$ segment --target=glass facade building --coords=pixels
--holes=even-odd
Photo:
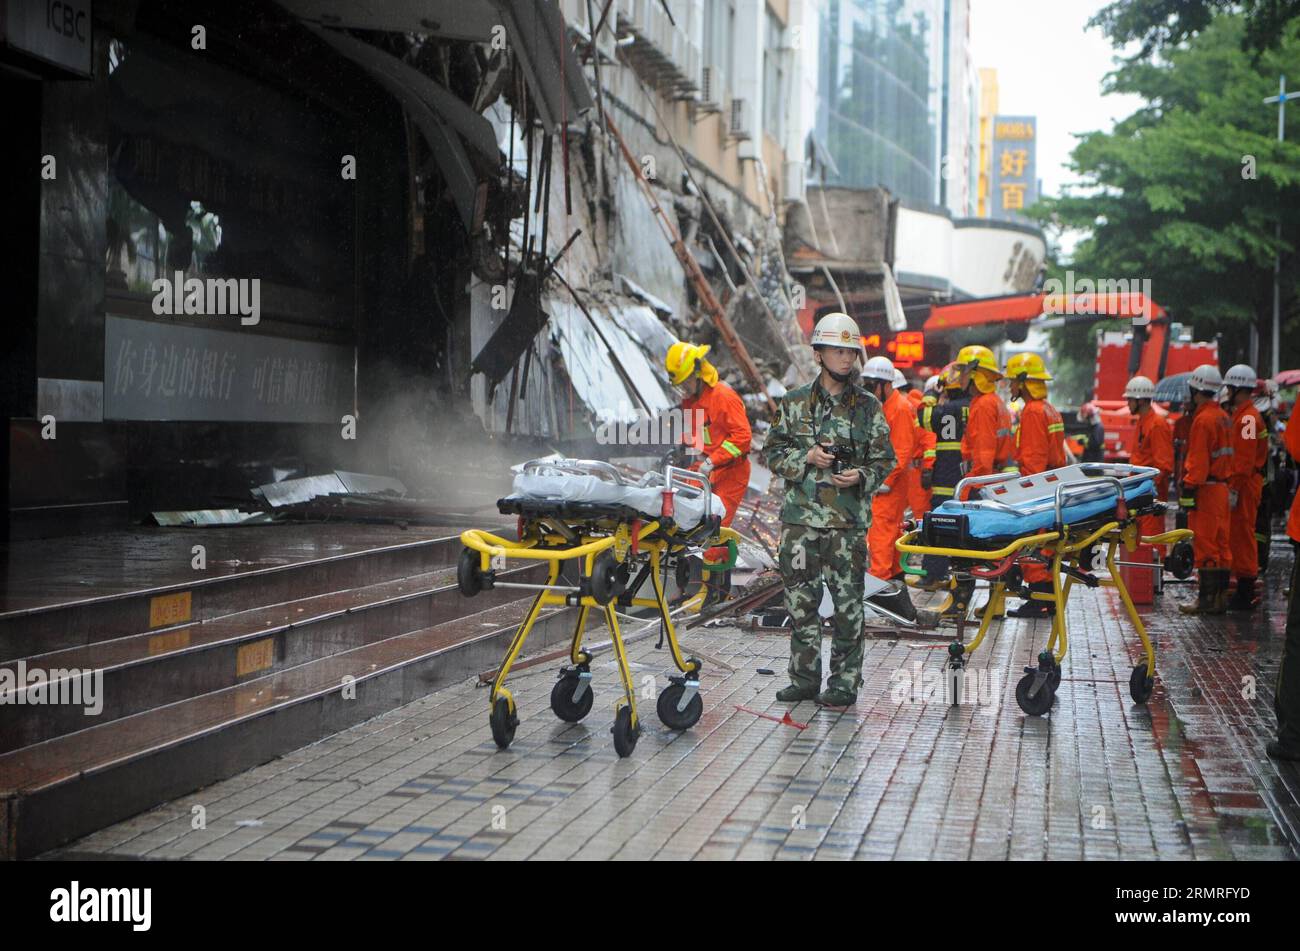
[[[852,187],[884,186],[906,202],[935,204],[940,201],[941,142],[943,118],[945,0],[826,0],[822,9],[817,135],[827,148],[839,172],[826,183]]]

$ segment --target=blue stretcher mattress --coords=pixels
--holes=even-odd
[[[959,536],[987,541],[1012,540],[1055,529],[1055,515],[1052,498],[1035,500],[1025,507],[1013,509],[983,501],[945,501],[926,515],[924,535],[929,543]],[[1095,490],[1087,489],[1063,506],[1062,515],[1065,524],[1079,526],[1095,520],[1098,524],[1115,511],[1115,492],[1112,485],[1098,485]],[[1155,485],[1149,478],[1124,487],[1125,500],[1135,509],[1150,505],[1155,500]]]

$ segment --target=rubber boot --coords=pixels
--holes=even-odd
[[[1228,589],[1230,577],[1230,569],[1220,568],[1214,570],[1215,580],[1212,598],[1208,600],[1206,614],[1211,615],[1223,615],[1227,613],[1228,599]]]
[[[1055,616],[1055,603],[1034,599],[1028,599],[1015,609],[1006,612],[1008,617],[1035,619],[1041,619]],[[1030,592],[1051,594],[1054,590],[1051,582],[1031,582],[1028,587]]]
[[[722,603],[729,600],[731,588],[731,570],[723,572],[705,572],[705,580],[706,592],[705,599],[702,605],[702,609],[706,609]]]
[[[1207,613],[1208,606],[1212,600],[1215,582],[1214,569],[1203,568],[1199,570],[1197,580],[1197,599],[1195,604],[1180,604],[1178,610],[1185,615],[1202,615]]]
[[[871,604],[877,604],[884,609],[912,623],[916,623],[917,615],[915,607],[912,603],[904,575],[900,573],[890,580],[894,583],[898,590],[892,593],[879,592],[866,600]]]
[[[1255,593],[1256,577],[1239,576],[1237,580],[1237,586],[1227,605],[1227,611],[1252,611],[1255,606]]]
[[[958,581],[953,591],[952,600],[948,608],[942,612],[941,617],[952,618],[958,614],[958,605],[964,604],[969,611],[975,588],[975,582],[972,578],[962,581]]]

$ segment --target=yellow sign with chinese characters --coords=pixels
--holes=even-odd
[[[992,151],[989,161],[991,217],[1003,220],[1024,220],[1023,211],[1035,203],[1038,197],[1038,184],[1036,176],[1036,116],[998,116],[994,118]]]

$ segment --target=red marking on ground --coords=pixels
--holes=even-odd
[[[809,724],[797,722],[793,720],[787,711],[783,717],[777,717],[774,715],[761,712],[739,705],[734,705],[737,710],[748,713],[761,718],[767,719],[802,730],[806,729]]]

